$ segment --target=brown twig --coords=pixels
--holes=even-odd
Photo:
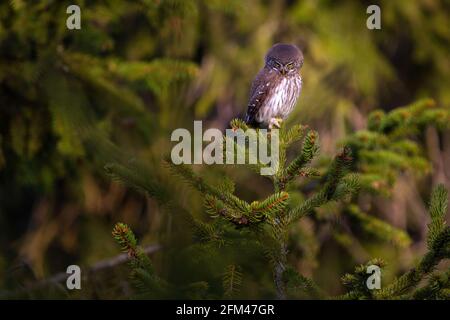
[[[113,268],[121,264],[126,262],[129,258],[127,253],[123,253],[108,259],[102,260],[89,267],[86,269],[81,268],[82,274],[82,278],[85,279],[90,275],[105,269]],[[45,287],[51,285],[58,285],[62,282],[66,280],[69,275],[65,272],[60,272],[50,277],[33,283],[25,286],[17,291],[13,292],[5,293],[8,295],[14,295],[19,294],[25,291],[33,290]],[[148,255],[153,253],[161,249],[161,245],[155,244],[143,248],[143,252]]]

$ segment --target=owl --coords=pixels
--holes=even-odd
[[[252,83],[245,121],[248,124],[255,127],[266,126],[270,129],[274,127],[280,128],[281,122],[290,114],[294,107],[300,94],[302,87],[302,79],[299,72],[303,64],[303,54],[295,45],[287,44],[275,44],[267,53],[265,59],[265,65],[259,72]]]

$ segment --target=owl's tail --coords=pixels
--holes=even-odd
[[[244,118],[244,122],[248,125],[254,128],[258,128],[259,127],[259,123],[256,121],[254,117],[247,113]]]

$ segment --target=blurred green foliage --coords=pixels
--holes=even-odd
[[[11,0],[0,3],[0,286],[2,294],[62,271],[70,264],[91,265],[118,252],[109,232],[117,221],[124,221],[136,232],[144,244],[160,243],[165,246],[153,256],[154,267],[171,282],[185,285],[199,281],[207,281],[213,292],[221,292],[226,269],[238,271],[241,277],[238,298],[273,297],[272,278],[262,251],[251,238],[240,244],[239,251],[229,245],[214,254],[197,244],[189,246],[193,235],[182,209],[204,220],[203,200],[168,173],[161,163],[162,155],[170,150],[170,134],[175,127],[192,128],[192,120],[204,120],[204,126],[226,128],[230,120],[245,112],[250,81],[262,65],[265,51],[275,42],[296,43],[305,53],[304,86],[298,105],[287,124],[306,123],[320,133],[322,157],[317,163],[320,172],[331,160],[330,156],[342,142],[350,145],[358,157],[354,170],[362,173],[363,193],[348,209],[334,203],[321,208],[293,228],[289,247],[294,267],[304,275],[314,278],[330,293],[342,293],[339,277],[375,255],[389,261],[391,277],[403,270],[423,251],[426,210],[419,205],[429,197],[434,161],[429,150],[428,125],[437,125],[441,151],[448,150],[446,113],[449,107],[450,35],[448,3],[443,0],[379,1],[382,11],[382,29],[373,31],[366,29],[368,1],[152,0],[124,1],[117,0],[75,1],[81,8],[82,30],[66,29],[67,7],[72,1],[43,0],[39,1]],[[120,267],[94,275],[83,292],[67,294],[64,290],[46,289],[42,293],[26,292],[26,297],[56,296],[110,298],[129,297],[125,273]],[[225,175],[235,181],[237,193],[245,200],[264,199],[271,191],[269,183],[241,168],[194,168],[213,184],[219,185]],[[140,193],[111,181],[103,168],[107,162],[132,175],[159,196],[148,199]],[[415,209],[394,208],[392,217],[386,214],[386,201],[397,201],[399,193],[406,193],[405,184],[416,185],[407,201],[420,200]],[[303,200],[317,187],[308,178],[293,182],[291,202]],[[430,110],[394,109],[425,97],[432,97]],[[382,222],[387,218],[398,229],[391,229]],[[236,230],[229,230],[229,236],[241,238]],[[407,126],[397,126],[399,117],[407,122]]]

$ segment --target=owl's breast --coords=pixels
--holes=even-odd
[[[262,106],[257,115],[258,121],[268,123],[271,118],[281,118],[285,119],[293,109],[301,92],[302,82],[300,75],[293,77],[284,77],[275,80],[277,84],[273,86],[265,102]]]

